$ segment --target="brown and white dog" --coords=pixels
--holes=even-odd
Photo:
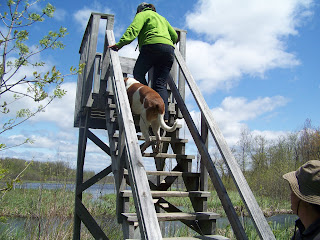
[[[150,145],[151,141],[149,133],[149,128],[151,124],[151,126],[156,138],[156,149],[153,150],[157,152],[159,151],[161,138],[160,137],[160,127],[168,132],[172,132],[176,129],[177,125],[176,120],[172,127],[166,125],[164,119],[165,107],[164,102],[160,95],[155,91],[151,88],[147,86],[142,84],[138,81],[133,78],[125,78],[124,80],[128,96],[131,109],[133,114],[140,115],[140,120],[139,125],[142,133],[146,141],[141,149],[142,153]]]

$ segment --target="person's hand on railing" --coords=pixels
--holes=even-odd
[[[120,48],[116,45],[111,45],[107,47],[110,48],[115,51],[118,51]]]

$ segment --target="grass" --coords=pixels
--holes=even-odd
[[[74,193],[66,189],[47,190],[41,189],[16,189],[7,193],[0,203],[0,216],[5,216],[8,220],[19,217],[25,219],[23,226],[17,227],[9,220],[6,224],[3,220],[0,226],[0,239],[63,239],[72,239],[73,229]],[[83,194],[83,202],[88,210],[95,218],[103,230],[107,233],[110,239],[122,239],[122,232],[121,227],[116,221],[116,208],[115,210],[116,197],[113,193],[104,196],[100,199],[94,201],[92,195],[88,194]],[[257,201],[259,205],[264,211],[266,215],[281,212],[280,210],[288,211],[290,207],[289,201],[277,202],[273,199],[257,197]],[[281,226],[278,224],[269,223],[277,239],[290,239],[293,232],[293,225]],[[186,227],[182,226],[169,225],[168,232],[170,236],[190,236],[197,234]],[[217,195],[213,191],[211,196],[208,200],[208,210],[219,213],[225,218],[225,214]],[[229,195],[237,211],[242,215],[247,214],[240,197],[237,192],[230,192]],[[192,206],[191,201],[187,198],[168,198],[167,200],[177,206],[181,206],[186,211],[192,211]],[[249,239],[258,239],[258,236],[253,225],[246,225],[245,229]],[[235,240],[231,227],[229,226],[222,229],[217,229],[217,233]],[[82,227],[81,239],[92,239],[91,235],[85,227]],[[131,198],[131,211],[134,211],[133,202]]]

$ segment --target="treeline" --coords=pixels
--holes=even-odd
[[[232,150],[250,187],[255,194],[261,196],[270,196],[281,200],[289,198],[289,189],[287,181],[283,180],[282,175],[290,171],[294,171],[307,161],[312,160],[320,160],[320,128],[312,127],[311,120],[307,119],[301,130],[280,137],[276,140],[272,141],[268,141],[263,135],[255,136],[247,129],[243,129],[240,139],[236,147]],[[217,161],[217,165],[222,176],[224,182],[229,189],[234,189],[235,187],[227,169],[220,158],[215,155]]]
[[[76,170],[69,166],[67,162],[60,161],[50,162],[28,161],[20,159],[10,158],[0,158],[0,164],[1,168],[5,170],[3,181],[15,179],[21,173],[20,179],[23,181],[41,181],[74,182],[76,177]],[[87,179],[95,175],[94,171],[84,171],[84,179]]]

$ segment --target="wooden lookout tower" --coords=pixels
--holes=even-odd
[[[211,180],[237,239],[243,240],[248,238],[208,151],[208,136],[211,134],[228,169],[258,233],[261,239],[275,239],[273,234],[221,132],[214,119],[212,114],[185,63],[186,41],[186,31],[177,29],[180,35],[180,41],[175,50],[175,56],[176,60],[171,73],[172,78],[168,80],[170,122],[179,119],[185,122],[191,134],[201,159],[199,172],[193,172],[192,164],[196,157],[192,155],[186,155],[185,150],[189,141],[180,137],[180,127],[175,132],[167,133],[162,139],[162,151],[156,154],[152,153],[141,153],[139,143],[141,136],[138,125],[138,116],[132,116],[124,84],[123,77],[132,74],[135,59],[119,57],[117,52],[108,50],[107,46],[115,44],[113,29],[114,16],[108,14],[92,13],[85,31],[80,48],[80,63],[85,63],[85,68],[78,78],[74,120],[74,126],[79,128],[74,228],[74,240],[81,239],[81,222],[87,228],[95,239],[108,239],[108,232],[103,232],[82,201],[82,192],[108,175],[113,175],[116,188],[117,200],[117,222],[122,225],[124,239],[133,239],[138,235],[140,239],[156,240],[165,237],[161,227],[163,221],[180,221],[195,231],[195,236],[182,239],[227,239],[215,233],[218,214],[207,211],[207,201],[210,194],[208,190],[208,180]],[[111,159],[111,165],[85,182],[83,178],[83,172],[88,139],[102,149]],[[201,113],[201,130],[197,128],[184,101],[185,89],[187,85]],[[168,197],[189,198],[193,208],[193,212],[185,212],[169,202]],[[101,53],[97,52],[99,23],[106,22],[105,38],[103,44],[104,48]],[[109,142],[104,142],[90,130],[92,129],[102,129],[106,131]],[[156,171],[146,171],[143,161],[154,161]],[[169,172],[165,168],[167,159],[175,159],[176,164]],[[183,179],[184,190],[174,188],[173,183],[178,179]],[[133,198],[135,212],[129,212],[129,198]],[[149,73],[149,81],[152,81],[152,73]],[[126,185],[130,185],[130,190],[126,190]]]

